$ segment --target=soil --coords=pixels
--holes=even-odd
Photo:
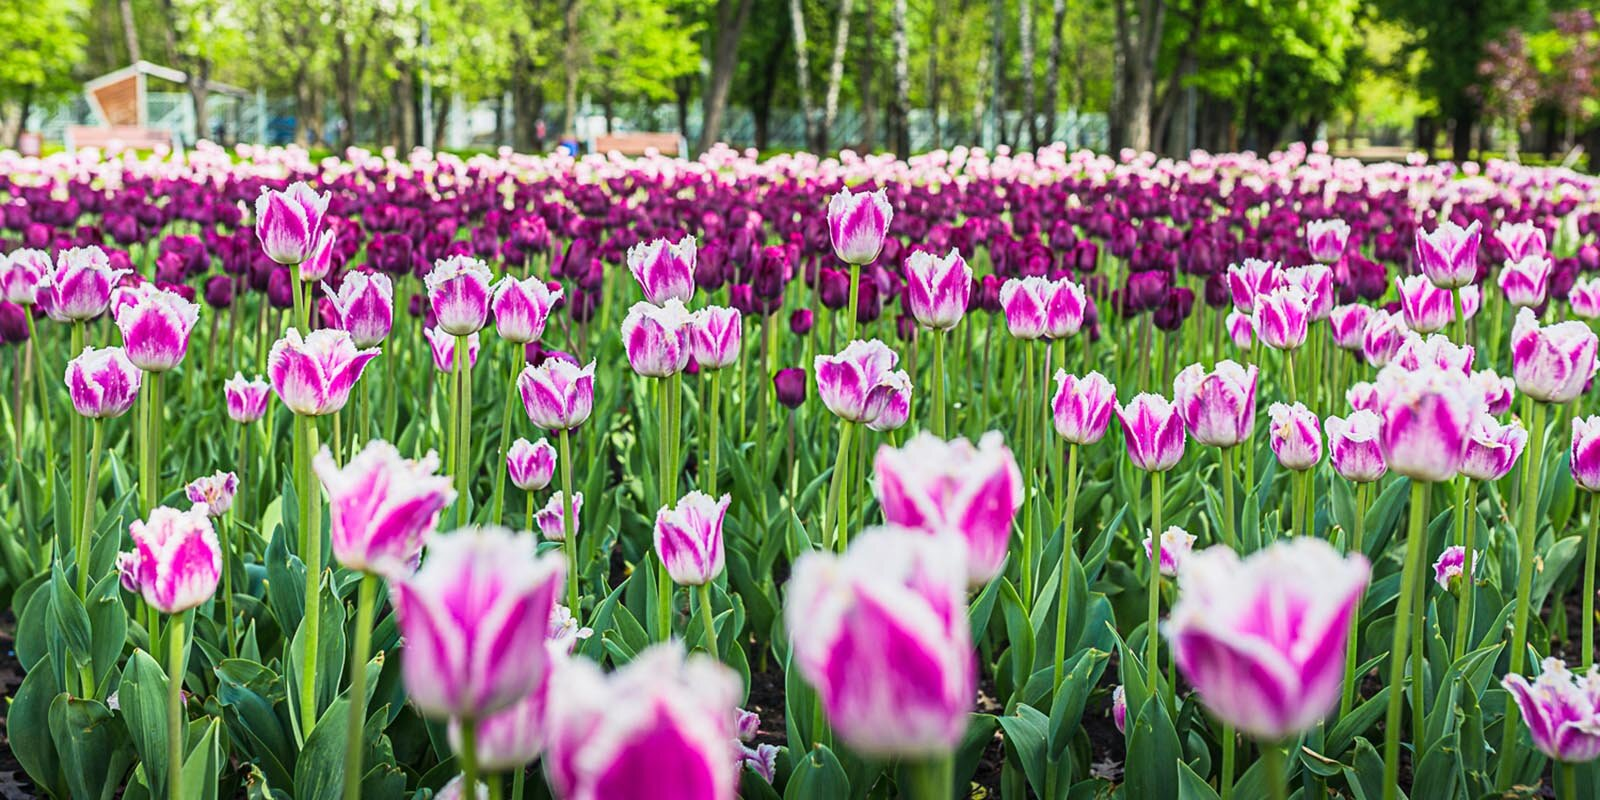
[[[37,796],[34,788],[11,750],[8,730],[0,730],[0,800],[27,800]],[[5,611],[0,617],[0,695],[9,698],[15,695],[24,677],[14,646],[15,616],[9,611]],[[10,703],[0,704],[0,715],[8,714]]]

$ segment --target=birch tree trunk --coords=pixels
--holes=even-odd
[[[849,36],[849,22],[853,6],[853,0],[841,0],[839,19],[836,29],[835,42],[830,65],[828,84],[826,90],[822,125],[819,134],[819,153],[824,153],[828,150],[833,127],[837,118],[838,104],[843,75],[843,64]]]

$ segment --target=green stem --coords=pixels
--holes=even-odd
[[[569,609],[575,619],[581,618],[578,553],[577,555],[575,525],[575,507],[572,484],[572,461],[570,443],[570,431],[562,430],[560,434],[561,466],[563,493],[563,542],[568,562],[567,589]],[[532,502],[530,492],[529,506],[531,512]]]
[[[300,692],[300,720],[304,735],[308,740],[315,723],[318,710],[315,687],[320,635],[320,585],[322,577],[322,537],[320,527],[320,492],[316,485],[311,463],[315,446],[316,433],[313,417],[297,416],[296,423],[301,429],[302,448],[298,494],[301,533],[305,546],[303,551],[306,570],[303,626],[305,634]]]
[[[522,356],[519,352],[513,356],[511,363],[511,370],[505,390],[506,398],[503,408],[499,455],[493,500],[492,523],[499,526],[502,522],[507,476],[506,462],[511,439],[511,422],[515,409],[515,401],[518,396],[516,381]],[[524,345],[512,343],[513,347],[520,350]]]
[[[1568,762],[1561,762],[1556,766],[1560,773],[1563,790],[1560,794],[1561,800],[1577,800],[1580,796],[1579,785],[1577,781],[1575,764]]]
[[[949,755],[929,760],[907,762],[905,767],[908,777],[909,791],[905,796],[913,800],[951,800],[954,783],[952,759]]]
[[[85,478],[86,490],[82,499],[82,510],[76,547],[77,553],[77,575],[78,593],[81,599],[87,600],[89,587],[90,556],[93,542],[95,493],[92,489],[97,486],[97,476],[104,443],[104,422],[96,418],[93,425],[93,442],[89,454],[89,466]]]
[[[835,545],[841,553],[848,547],[847,523],[849,504],[848,496],[850,472],[849,447],[854,425],[848,421],[840,420],[840,442],[833,476],[837,501],[835,525],[835,532],[830,544]]]
[[[1410,512],[1408,532],[1390,658],[1390,674],[1385,733],[1385,755],[1384,800],[1393,800],[1397,797],[1404,689],[1407,648],[1410,642],[1409,629],[1416,585],[1415,579],[1422,557],[1428,484],[1413,479],[1410,488]],[[1421,692],[1420,682],[1412,688],[1414,692]],[[1422,731],[1414,731],[1412,736],[1420,737]]]
[[[933,383],[931,407],[931,428],[933,433],[941,439],[946,438],[945,415],[945,375],[944,358],[946,331],[936,330],[933,333]]]
[[[1522,513],[1519,529],[1518,578],[1513,635],[1508,674],[1522,674],[1525,665],[1535,544],[1537,536],[1538,511],[1541,473],[1546,435],[1545,422],[1547,405],[1530,400],[1529,444],[1524,463],[1524,485],[1520,499]],[[1504,721],[1496,786],[1502,790],[1509,787],[1517,751],[1520,714],[1516,704],[1508,704]]]
[[[459,722],[461,743],[458,756],[462,769],[462,790],[460,797],[473,799],[477,797],[476,788],[478,777],[478,769],[476,755],[476,719],[464,716]]]
[[[712,371],[707,377],[709,400],[708,418],[709,434],[709,445],[706,459],[705,482],[708,488],[708,493],[712,498],[717,498],[718,467],[720,444],[720,394],[718,384],[718,371]]]
[[[1264,744],[1260,747],[1262,764],[1265,772],[1267,787],[1271,800],[1285,800],[1288,796],[1288,783],[1285,771],[1284,756],[1282,749],[1277,744]]]
[[[1221,464],[1221,478],[1223,485],[1224,509],[1225,518],[1223,522],[1222,530],[1225,538],[1224,542],[1229,549],[1238,550],[1237,518],[1234,488],[1234,455],[1233,448],[1222,448],[1219,453]]]
[[[85,488],[84,466],[85,434],[85,418],[76,412],[70,415],[70,436],[71,450],[69,454],[70,466],[70,508],[77,509],[82,507]],[[74,321],[70,328],[71,350],[68,357],[75,357],[84,350],[84,329],[82,321]],[[69,531],[57,531],[58,538],[77,534],[76,543],[80,544],[84,541],[78,528],[79,519],[69,515]],[[59,550],[64,554],[66,548],[62,546]],[[84,576],[80,576],[81,583]]]
[[[1155,695],[1158,683],[1159,667],[1159,638],[1158,627],[1161,572],[1159,567],[1161,560],[1162,472],[1151,472],[1152,507],[1152,549],[1149,564],[1148,605],[1146,635],[1146,667],[1149,695]]]
[[[857,332],[859,305],[859,294],[861,266],[851,263],[850,270],[850,286],[849,305],[847,321],[847,342],[856,339]]]
[[[1340,719],[1345,716],[1352,710],[1359,677],[1355,675],[1358,657],[1358,642],[1361,616],[1362,596],[1358,594],[1351,617],[1346,648],[1345,667],[1340,708]],[[1363,545],[1364,523],[1368,490],[1368,484],[1363,483],[1356,486],[1354,529],[1347,548],[1347,553],[1364,553]]]
[[[1023,412],[1018,424],[1022,435],[1022,460],[1021,467],[1024,478],[1021,517],[1021,598],[1025,607],[1031,610],[1034,600],[1034,575],[1035,563],[1034,554],[1036,534],[1033,523],[1034,518],[1030,504],[1030,487],[1034,478],[1032,454],[1034,439],[1031,422],[1034,418],[1034,414]],[[1031,410],[1034,366],[1034,342],[1025,340],[1020,343],[1023,355],[1023,370],[1021,408]]]
[[[707,652],[715,658],[720,659],[720,655],[713,617],[714,613],[709,583],[696,586],[696,593],[704,626],[705,644]]]
[[[1591,499],[1591,507],[1589,525],[1585,543],[1586,552],[1583,581],[1583,614],[1581,671],[1586,673],[1594,661],[1594,623],[1595,577],[1597,542],[1600,538],[1600,495],[1593,495]]]
[[[362,755],[366,710],[366,669],[371,647],[373,619],[379,578],[371,574],[363,574],[359,586],[354,648],[352,654],[349,694],[349,714],[345,755],[343,800],[359,800],[363,771]]]
[[[168,633],[169,642],[167,724],[168,761],[167,768],[168,797],[174,800],[182,800],[182,771],[185,746],[185,716],[182,698],[182,687],[185,668],[185,627],[187,612],[172,615]]]
[[[1457,604],[1457,613],[1452,650],[1452,662],[1460,660],[1470,639],[1473,598],[1475,560],[1473,554],[1476,543],[1476,519],[1469,519],[1468,486],[1471,480],[1463,477],[1455,484],[1457,533],[1456,540],[1464,549],[1463,570]]]
[[[1068,485],[1066,505],[1061,521],[1063,539],[1060,562],[1058,569],[1058,600],[1052,682],[1053,692],[1058,696],[1064,676],[1066,625],[1069,609],[1069,572],[1074,555],[1075,511],[1078,492],[1078,445],[1074,443],[1069,446],[1066,479]]]
[[[525,782],[527,769],[525,764],[516,768],[512,779],[511,800],[523,800],[525,792]]]
[[[472,473],[471,462],[472,372],[470,361],[468,336],[457,336],[456,340],[453,367],[459,374],[458,405],[456,410],[457,438],[456,444],[457,452],[456,475],[457,493],[457,526],[464,527],[468,524]]]
[[[1236,751],[1236,734],[1234,728],[1231,724],[1223,723],[1222,728],[1222,773],[1220,779],[1220,792],[1221,800],[1230,800],[1232,795],[1235,773]]]

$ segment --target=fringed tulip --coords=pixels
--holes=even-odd
[[[1252,317],[1249,313],[1233,310],[1227,315],[1225,323],[1230,340],[1237,349],[1248,352],[1252,349],[1255,336],[1255,329]]]
[[[927,431],[916,435],[901,448],[880,447],[874,461],[875,489],[886,523],[937,535],[955,531],[965,540],[968,585],[981,586],[995,577],[1004,565],[1012,524],[1024,496],[1021,473],[1000,432],[987,433],[976,448],[963,437],[946,443]]]
[[[427,717],[479,719],[510,706],[534,691],[545,677],[550,657],[545,644],[551,612],[563,585],[564,561],[557,553],[536,557],[533,540],[500,528],[467,528],[448,535],[428,536],[428,556],[414,574],[392,578],[390,586],[403,643],[401,673],[412,703]]]
[[[1509,473],[1527,444],[1529,434],[1520,422],[1514,421],[1508,424],[1498,422],[1492,417],[1485,414],[1479,416],[1472,426],[1461,473],[1471,479],[1485,481],[1497,481]]]
[[[971,268],[953,247],[946,256],[940,257],[931,252],[917,251],[907,257],[904,265],[907,304],[912,315],[923,327],[934,330],[949,330],[954,328],[964,316],[970,297],[973,281]],[[1081,323],[1081,301],[1079,319]]]
[[[1306,225],[1306,242],[1313,259],[1322,264],[1332,264],[1337,262],[1343,257],[1350,232],[1350,227],[1344,220],[1338,219],[1308,221]]]
[[[1352,410],[1359,411],[1366,410],[1376,413],[1382,410],[1376,382],[1361,381],[1354,384],[1346,390],[1345,397]]]
[[[1548,254],[1547,238],[1544,230],[1532,221],[1513,223],[1505,223],[1498,226],[1493,234],[1505,251],[1507,260],[1515,262],[1524,260],[1529,257]]]
[[[198,478],[186,485],[185,492],[187,499],[211,518],[222,517],[231,509],[238,486],[238,479],[235,473],[219,471],[211,475]]]
[[[699,368],[707,370],[725,369],[738,363],[742,337],[742,315],[736,308],[709,306],[692,313],[688,334],[691,354]]]
[[[1420,231],[1416,233],[1415,260],[1423,275],[1436,287],[1447,290],[1463,287],[1473,282],[1477,274],[1477,254],[1481,239],[1481,223],[1474,221],[1464,228],[1446,219],[1433,232]]]
[[[486,323],[490,306],[492,275],[488,265],[481,260],[465,256],[453,256],[436,262],[424,279],[428,298],[439,328],[450,334],[463,336],[479,331]]]
[[[1446,371],[1456,371],[1466,375],[1471,374],[1476,352],[1472,345],[1457,345],[1444,335],[1432,334],[1424,338],[1416,333],[1407,333],[1391,361],[1406,369],[1414,371],[1430,365]]]
[[[1450,290],[1438,287],[1422,274],[1395,278],[1395,288],[1400,300],[1405,325],[1410,330],[1424,334],[1442,331],[1454,319],[1453,300]]]
[[[1007,280],[1001,287],[1000,300],[1008,330],[1016,338],[1027,340],[1039,339],[1044,336],[1048,325],[1047,307],[1054,292],[1054,283],[1038,275],[1024,278]]]
[[[626,253],[627,266],[640,286],[647,303],[664,306],[669,299],[686,304],[692,299],[696,285],[694,275],[696,266],[697,244],[694,236],[686,236],[676,242],[668,242],[665,238],[634,244]]]
[[[1293,350],[1304,344],[1307,336],[1311,310],[1311,300],[1298,286],[1286,285],[1268,293],[1255,296],[1252,322],[1256,334],[1267,347],[1280,350]]]
[[[190,332],[198,320],[199,306],[177,294],[156,288],[154,284],[146,283],[133,288],[118,289],[114,294],[115,322],[121,333],[128,358],[139,368],[148,372],[166,372],[177,366],[186,356]]]
[[[1395,355],[1404,341],[1407,330],[1402,316],[1398,314],[1375,311],[1369,319],[1363,336],[1361,348],[1363,357],[1371,367],[1385,367]]]
[[[725,494],[717,500],[699,491],[692,491],[680,498],[675,507],[659,509],[654,526],[654,548],[672,580],[681,586],[700,586],[709,583],[722,573],[725,563],[722,526],[732,496]]]
[[[1051,407],[1055,430],[1066,441],[1073,444],[1094,444],[1102,438],[1107,430],[1112,412],[1116,404],[1116,389],[1100,372],[1092,372],[1080,378],[1059,369],[1055,375],[1057,390],[1052,400]]]
[[[308,260],[316,247],[331,196],[327,191],[319,195],[305,182],[296,182],[284,190],[274,190],[263,186],[255,204],[255,232],[265,253],[272,261],[286,265],[296,265]]]
[[[135,520],[129,527],[135,550],[132,562],[133,581],[146,602],[161,613],[176,614],[198,606],[213,596],[220,578],[221,552],[216,533],[202,505],[185,511],[164,506],[152,510],[147,520]]]
[[[1568,301],[1573,315],[1581,319],[1590,320],[1600,319],[1600,276],[1578,278],[1568,292]]]
[[[1254,314],[1256,298],[1270,293],[1286,284],[1281,268],[1277,263],[1260,259],[1245,259],[1242,263],[1229,266],[1227,273],[1228,289],[1235,310],[1247,315]]]
[[[1179,373],[1174,382],[1174,401],[1190,435],[1201,444],[1219,447],[1231,447],[1248,441],[1253,431],[1255,418],[1258,369],[1254,364],[1242,366],[1231,360],[1223,360],[1209,373],[1199,363],[1191,364]]]
[[[558,490],[550,497],[545,506],[535,513],[535,523],[545,541],[563,542],[567,539],[564,525],[564,511],[565,507],[564,494]],[[582,492],[574,492],[572,501],[574,518],[571,522],[573,535],[577,536],[580,531],[581,514],[584,499]]]
[[[1192,552],[1196,537],[1176,526],[1169,526],[1161,535],[1161,558],[1159,566],[1162,575],[1172,577],[1177,576],[1184,562]],[[1153,544],[1151,537],[1147,535],[1143,541],[1146,560],[1154,559]]]
[[[394,308],[392,280],[387,275],[374,272],[352,271],[345,274],[337,291],[332,291],[325,282],[323,288],[335,311],[337,327],[349,333],[356,348],[370,348],[379,345],[387,338],[392,329]]]
[[[593,361],[582,367],[563,358],[550,358],[540,365],[527,367],[518,378],[518,389],[528,416],[535,426],[550,432],[557,432],[575,429],[589,418],[593,406],[595,365]]]
[[[1128,455],[1136,467],[1147,471],[1164,472],[1175,466],[1182,457],[1185,447],[1185,427],[1177,406],[1162,396],[1149,393],[1141,393],[1126,405],[1118,403],[1115,410],[1123,428]]]
[[[435,530],[441,512],[456,496],[450,475],[438,475],[439,459],[431,451],[420,460],[404,459],[393,445],[381,440],[373,440],[344,467],[337,466],[326,447],[314,458],[313,467],[329,497],[330,539],[334,556],[347,569],[388,576],[415,566],[425,538]]]
[[[235,375],[224,383],[224,395],[227,414],[236,423],[247,424],[261,419],[265,414],[271,388],[267,381],[258,377],[247,381],[241,372],[236,371]]]
[[[1568,764],[1588,763],[1600,757],[1600,665],[1592,666],[1582,675],[1571,672],[1560,658],[1548,657],[1543,661],[1541,674],[1531,682],[1522,675],[1511,674],[1504,677],[1501,684],[1517,705],[1535,746],[1549,758]]]
[[[1321,459],[1323,446],[1318,416],[1299,402],[1292,404],[1274,403],[1268,410],[1270,421],[1270,446],[1280,465],[1289,470],[1304,471],[1313,468]]]
[[[1357,304],[1339,305],[1331,310],[1329,318],[1333,341],[1337,347],[1344,350],[1358,352],[1362,351],[1365,338],[1365,330],[1370,319],[1380,312],[1376,312],[1371,307]]]
[[[831,412],[843,419],[851,422],[872,423],[886,410],[893,412],[896,396],[909,389],[909,375],[894,368],[900,357],[880,341],[875,339],[868,341],[855,340],[835,356],[820,355],[814,358],[819,397]]]
[[[93,419],[102,419],[120,416],[128,411],[137,399],[142,381],[142,372],[127,356],[123,349],[118,347],[99,349],[88,347],[68,363],[65,374],[65,381],[71,403],[78,414]]]
[[[308,416],[319,416],[331,414],[343,408],[367,363],[380,353],[376,348],[358,349],[347,332],[335,329],[319,329],[303,337],[297,329],[291,328],[273,346],[267,358],[268,374],[274,391],[284,405],[296,414]]]
[[[1378,441],[1382,421],[1374,411],[1362,409],[1355,411],[1347,417],[1329,416],[1324,424],[1328,442],[1329,459],[1334,469],[1342,478],[1357,483],[1370,483],[1379,480],[1388,471]]]
[[[1315,321],[1328,319],[1334,306],[1335,297],[1332,269],[1322,263],[1282,270],[1285,283],[1299,289],[1307,297],[1309,318]]]
[[[1472,425],[1481,407],[1481,397],[1471,387],[1467,377],[1458,372],[1429,367],[1414,372],[1392,364],[1380,373],[1377,384],[1378,410],[1381,421],[1379,440],[1384,459],[1391,470],[1419,481],[1437,482],[1449,480],[1459,472],[1464,461]]]
[[[24,306],[34,305],[37,301],[41,284],[46,280],[50,265],[49,253],[34,249],[20,249],[8,255],[0,255],[0,299]]]
[[[1514,380],[1519,391],[1537,401],[1560,404],[1569,402],[1581,395],[1596,372],[1597,336],[1587,325],[1578,321],[1569,321],[1546,326],[1541,324],[1532,309],[1524,308],[1518,314],[1513,330],[1511,343]]]
[[[1370,567],[1361,555],[1342,556],[1321,539],[1301,537],[1275,543],[1244,560],[1220,545],[1192,555],[1179,575],[1179,594],[1166,630],[1173,644],[1179,670],[1197,690],[1203,703],[1220,719],[1263,742],[1279,742],[1314,726],[1338,704],[1344,675],[1344,654],[1350,618],[1367,583]]]
[[[1585,417],[1575,417],[1572,422],[1569,460],[1571,476],[1579,488],[1592,492],[1600,492],[1600,415]]]
[[[1481,393],[1488,413],[1495,416],[1503,415],[1509,411],[1514,398],[1516,386],[1513,378],[1500,376],[1492,370],[1482,370],[1471,373],[1470,380],[1473,388]]]
[[[799,557],[790,579],[784,612],[795,668],[816,691],[833,731],[857,753],[881,758],[940,756],[952,752],[962,740],[975,699],[976,664],[964,606],[968,572],[962,542],[954,535],[936,536],[892,527],[872,529],[855,540],[843,556],[816,550]]]
[[[300,279],[307,282],[320,282],[332,272],[334,265],[334,255],[336,251],[336,232],[332,229],[326,229],[321,232],[310,254],[300,265]]]
[[[44,277],[40,285],[39,302],[51,318],[59,322],[84,321],[94,319],[105,313],[110,305],[113,290],[129,270],[112,268],[108,255],[100,248],[92,246],[64,250],[58,255],[55,268]]]
[[[883,246],[893,215],[893,210],[883,189],[870,192],[852,193],[844,189],[830,198],[827,211],[830,239],[836,256],[845,263],[857,265],[868,265],[876,259]]]
[[[636,303],[630,309],[621,326],[621,336],[628,362],[635,372],[646,377],[663,378],[679,373],[687,367],[691,353],[690,333],[692,317],[682,303],[673,297],[660,306],[645,302]]]
[[[1466,564],[1467,559],[1465,548],[1460,545],[1452,545],[1445,548],[1433,565],[1435,582],[1444,590],[1448,591],[1452,588],[1452,584],[1461,579],[1468,571]],[[1471,573],[1475,574],[1477,570],[1479,553],[1473,552]]]
[[[455,365],[455,357],[457,346],[457,337],[438,327],[424,329],[423,333],[428,342],[433,365],[437,371],[448,374],[453,372]],[[480,349],[480,337],[478,333],[473,333],[466,336],[467,365],[469,369],[476,366]]]
[[[1517,262],[1507,262],[1498,275],[1497,282],[1507,302],[1514,306],[1531,308],[1541,305],[1546,299],[1553,262],[1548,256],[1536,255]]]
[[[513,485],[526,492],[534,492],[542,490],[547,487],[553,478],[556,467],[557,454],[555,448],[546,439],[541,439],[536,443],[530,443],[527,439],[518,437],[509,448],[507,452],[507,468],[509,477]]]

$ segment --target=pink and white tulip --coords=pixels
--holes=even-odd
[[[1520,422],[1501,423],[1484,413],[1478,417],[1472,427],[1464,461],[1460,473],[1475,480],[1490,481],[1499,480],[1509,473],[1526,446],[1529,434]]]
[[[881,250],[893,217],[893,210],[883,189],[870,192],[852,193],[848,190],[842,190],[830,198],[827,214],[831,242],[836,256],[846,264],[865,265],[873,262]]]
[[[1231,265],[1227,273],[1228,286],[1234,309],[1247,315],[1252,314],[1255,308],[1255,302],[1258,297],[1268,294],[1285,285],[1285,281],[1281,268],[1277,263],[1260,259],[1245,259],[1242,263]]]
[[[1338,262],[1344,254],[1350,232],[1350,226],[1342,219],[1310,220],[1306,225],[1306,239],[1308,248],[1313,258],[1320,263],[1331,264]]]
[[[211,518],[222,517],[231,509],[238,486],[238,479],[235,473],[219,471],[211,475],[198,478],[186,485],[185,492],[187,499]]]
[[[1531,220],[1517,223],[1505,223],[1496,228],[1494,235],[1506,252],[1507,260],[1514,262],[1523,260],[1529,257],[1548,254],[1547,238],[1544,230]]]
[[[1592,492],[1600,492],[1600,414],[1586,417],[1575,417],[1572,422],[1569,466],[1572,478],[1579,488]]]
[[[1333,308],[1335,299],[1332,269],[1321,263],[1282,270],[1285,283],[1301,290],[1308,300],[1309,318],[1314,321],[1328,319]]]
[[[264,417],[270,396],[270,386],[267,381],[259,377],[247,381],[241,372],[236,371],[235,375],[224,383],[224,396],[227,413],[230,419],[243,425],[254,422]]]
[[[1416,480],[1434,482],[1450,480],[1459,472],[1464,462],[1472,425],[1481,409],[1482,398],[1471,386],[1467,377],[1458,372],[1428,367],[1413,372],[1392,364],[1381,372],[1377,381],[1378,413],[1381,420],[1379,443],[1385,461],[1391,470]]]
[[[999,298],[1009,332],[1018,339],[1031,340],[1043,338],[1049,323],[1047,309],[1055,290],[1052,282],[1041,276],[1008,279],[1001,287]]]
[[[527,367],[518,378],[518,389],[528,416],[535,426],[547,431],[556,432],[575,429],[588,419],[593,408],[595,362],[582,367],[570,361],[559,358],[551,358],[539,365]]]
[[[1185,560],[1191,555],[1196,537],[1176,526],[1170,526],[1161,535],[1161,554],[1159,568],[1162,576],[1173,577],[1179,574]],[[1154,559],[1152,536],[1147,535],[1143,541],[1146,560]]]
[[[1469,571],[1467,564],[1467,555],[1464,547],[1460,545],[1450,545],[1445,548],[1433,565],[1435,582],[1445,591],[1449,591],[1454,583],[1463,578]],[[1475,575],[1481,553],[1475,551],[1472,555],[1471,575]]]
[[[214,529],[202,505],[185,511],[164,506],[151,510],[148,520],[136,520],[129,526],[134,548],[131,561],[132,581],[148,604],[164,614],[176,614],[199,606],[213,596],[220,578],[221,550]]]
[[[1329,416],[1323,424],[1328,441],[1329,460],[1336,473],[1345,479],[1358,483],[1376,482],[1386,474],[1387,468],[1378,441],[1381,425],[1381,418],[1371,410],[1355,410],[1347,417]]]
[[[1408,333],[1403,339],[1401,345],[1394,355],[1392,361],[1405,369],[1416,370],[1431,365],[1447,371],[1458,371],[1465,375],[1471,374],[1476,352],[1472,345],[1457,345],[1446,336],[1432,333],[1425,338],[1415,333]]]
[[[527,439],[518,437],[507,450],[507,468],[509,477],[513,485],[526,492],[540,491],[547,487],[553,478],[556,467],[557,455],[556,450],[546,439],[541,439],[536,443],[530,443]]]
[[[927,251],[916,251],[906,258],[904,266],[907,301],[911,315],[925,328],[936,330],[951,330],[958,324],[965,314],[972,287],[972,269],[953,247],[944,258]],[[1081,324],[1081,301],[1078,318]]]
[[[1546,299],[1553,262],[1548,256],[1536,255],[1517,262],[1507,262],[1498,275],[1497,282],[1507,302],[1516,307],[1534,307],[1543,303]]]
[[[1368,320],[1362,340],[1361,350],[1364,358],[1370,366],[1383,367],[1393,358],[1404,341],[1407,331],[1403,317],[1399,314],[1375,311]]]
[[[694,278],[698,244],[693,236],[686,236],[676,242],[659,239],[635,244],[628,249],[626,259],[629,270],[640,286],[647,303],[663,306],[670,299],[686,304],[692,299],[696,286]]]
[[[128,411],[137,399],[142,382],[142,372],[127,356],[122,348],[114,347],[99,349],[88,347],[66,365],[65,380],[69,397],[76,412],[84,417],[102,419],[120,416]]]
[[[875,339],[867,341],[855,340],[835,356],[816,355],[814,364],[819,396],[830,411],[845,421],[871,423],[887,410],[892,412],[896,397],[909,390],[909,375],[894,369],[900,357],[880,341]]]
[[[701,369],[714,370],[730,367],[738,362],[742,339],[742,316],[738,309],[725,307],[709,306],[692,313],[688,332],[691,355]]]
[[[425,288],[439,328],[453,335],[466,335],[477,332],[485,326],[489,311],[493,277],[488,265],[479,259],[458,255],[437,261],[424,278]]]
[[[690,329],[693,319],[681,301],[671,297],[661,307],[648,302],[634,303],[621,326],[621,335],[625,353],[630,365],[636,373],[646,377],[663,378],[679,373],[687,367],[691,353]]]
[[[1577,279],[1569,291],[1568,299],[1573,315],[1581,319],[1590,320],[1600,319],[1600,276],[1591,276]]]
[[[1438,287],[1422,274],[1395,278],[1396,292],[1400,300],[1404,322],[1407,328],[1418,333],[1433,333],[1443,330],[1454,319],[1453,298],[1450,290]]]
[[[1379,313],[1368,306],[1357,304],[1335,306],[1330,313],[1329,318],[1333,341],[1338,348],[1350,351],[1360,352],[1363,347],[1366,326],[1371,318]]]
[[[1516,386],[1514,379],[1500,376],[1492,370],[1487,369],[1474,372],[1469,376],[1473,388],[1482,394],[1487,411],[1491,415],[1499,416],[1508,412],[1514,399]]]
[[[424,328],[424,335],[428,342],[433,365],[438,372],[449,373],[454,371],[457,346],[457,337],[444,331],[441,327]],[[465,337],[466,341],[467,369],[475,368],[480,350],[480,337],[478,333],[473,333]]]
[[[1054,376],[1057,386],[1051,405],[1055,431],[1066,441],[1075,444],[1094,444],[1102,438],[1107,430],[1112,412],[1116,404],[1116,389],[1105,377],[1096,371],[1079,378],[1059,369]]]
[[[1274,402],[1268,411],[1271,423],[1269,440],[1271,448],[1281,466],[1294,471],[1304,471],[1313,468],[1321,459],[1323,446],[1318,416],[1301,403],[1296,402],[1292,405]]]
[[[1575,320],[1542,326],[1532,309],[1525,308],[1518,312],[1511,339],[1513,374],[1518,390],[1537,401],[1560,404],[1570,402],[1581,395],[1596,372],[1596,354],[1600,341],[1585,323]]]
[[[392,330],[394,309],[392,280],[386,274],[374,272],[352,271],[345,274],[337,292],[324,283],[323,287],[337,319],[337,327],[349,333],[357,348],[370,348],[381,344]]]
[[[717,499],[698,491],[692,491],[679,499],[676,506],[659,509],[654,526],[654,547],[672,580],[681,586],[698,586],[710,583],[725,569],[725,555],[722,526],[732,496],[725,494]]]
[[[274,190],[264,186],[255,203],[255,232],[267,256],[278,264],[295,265],[308,261],[316,247],[331,196],[327,191],[319,195],[306,183],[297,181],[284,190]]]
[[[1182,457],[1185,449],[1185,427],[1177,406],[1162,396],[1149,393],[1142,393],[1133,398],[1127,405],[1117,403],[1116,412],[1123,428],[1128,455],[1135,466],[1146,471],[1165,472],[1175,466]]]
[[[1055,339],[1068,338],[1077,334],[1081,328],[1089,302],[1088,298],[1083,287],[1067,278],[1061,278],[1054,283],[1046,304],[1046,318],[1045,337]]]
[[[175,293],[156,288],[154,284],[144,283],[132,288],[118,289],[113,296],[115,322],[122,336],[128,357],[136,366],[148,372],[167,372],[182,362],[187,352],[189,335],[199,317],[199,306]]]
[[[1481,240],[1481,224],[1476,220],[1464,228],[1446,219],[1431,232],[1417,230],[1415,243],[1416,264],[1423,274],[1434,286],[1444,289],[1455,289],[1473,283],[1477,274],[1477,253]]]
[[[1258,369],[1254,364],[1242,366],[1231,360],[1223,360],[1209,373],[1199,363],[1191,364],[1179,373],[1174,382],[1174,401],[1190,435],[1201,444],[1219,447],[1231,447],[1248,441],[1253,431],[1255,418]]]
[[[297,329],[291,328],[273,346],[268,356],[268,377],[277,396],[294,413],[307,416],[323,416],[339,411],[345,406],[367,363],[378,355],[378,348],[358,349],[347,332],[335,329],[318,329],[303,337]]]
[[[0,255],[0,299],[24,306],[34,305],[37,301],[41,284],[46,281],[50,266],[49,253],[34,249],[20,249],[8,255]]]
[[[1253,346],[1255,335],[1254,321],[1249,313],[1233,310],[1227,315],[1225,323],[1230,340],[1236,348],[1247,352],[1251,350]]]
[[[431,451],[419,460],[405,459],[394,446],[382,440],[373,440],[343,468],[336,464],[326,447],[313,459],[313,468],[329,497],[330,539],[335,560],[348,569],[389,576],[416,565],[425,539],[435,531],[442,510],[455,498],[451,476],[438,474],[439,458]]]
[[[1004,445],[1002,433],[992,431],[984,435],[976,448],[965,437],[946,442],[927,432],[916,434],[900,449],[882,445],[874,458],[874,488],[887,523],[936,535],[954,532],[966,541],[967,582],[978,587],[993,579],[1004,566],[1013,521],[1024,497],[1021,473],[1010,450]]]
[[[1559,658],[1550,657],[1543,661],[1541,674],[1531,682],[1521,675],[1506,675],[1501,684],[1516,703],[1534,744],[1546,756],[1563,763],[1588,763],[1600,757],[1600,665],[1592,666],[1581,676],[1570,671]]]
[[[563,542],[567,539],[564,524],[566,505],[563,492],[557,491],[548,500],[545,506],[535,513],[535,523],[545,541]],[[579,534],[582,508],[584,498],[582,492],[574,491],[572,500],[573,519],[571,523],[574,538]]]
[[[61,322],[85,321],[97,318],[109,309],[113,290],[129,270],[113,269],[107,255],[101,248],[92,246],[62,250],[58,256],[54,269],[45,275],[40,284],[38,299],[51,319]]]
[[[1311,299],[1298,286],[1286,285],[1254,298],[1253,327],[1262,342],[1273,349],[1290,350],[1299,348],[1306,340],[1312,310]]]

